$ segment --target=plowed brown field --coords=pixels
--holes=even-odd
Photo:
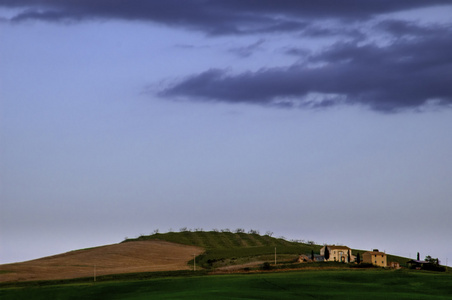
[[[178,244],[162,241],[136,241],[68,252],[63,254],[56,255],[19,263],[0,265],[0,282],[13,281],[64,279],[94,276],[113,274],[125,273],[163,271],[182,270],[189,269],[187,262],[192,259],[194,255],[198,255],[205,251],[204,249],[197,247]]]

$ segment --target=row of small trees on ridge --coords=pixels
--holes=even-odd
[[[228,228],[221,229],[213,228],[212,231],[215,232],[237,233],[242,233],[255,234],[260,235],[260,231],[256,229],[250,229],[247,231],[243,228],[237,228],[233,230],[232,230]],[[192,229],[187,227],[181,227],[178,232],[204,232],[203,228],[196,228]],[[316,244],[313,240],[294,239],[289,240],[292,242],[299,243],[303,243],[311,245],[315,245]],[[266,231],[264,235],[265,236],[267,236],[272,237],[274,233],[271,231]],[[158,228],[154,230],[152,234],[157,234],[161,232]],[[279,236],[278,238],[286,240],[286,237],[283,236]],[[170,228],[168,232],[174,232],[172,228]]]

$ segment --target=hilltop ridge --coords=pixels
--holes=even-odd
[[[245,233],[244,231],[233,232],[227,231],[206,231],[198,230],[194,231],[185,230],[178,232],[155,233],[151,235],[142,235],[136,238],[127,238],[122,242],[154,240],[161,240],[193,246],[202,247],[206,249],[223,249],[238,248],[261,247],[266,247],[270,246],[275,247],[298,247],[303,251],[319,250],[322,247],[313,243],[304,243],[297,241],[289,241],[283,238],[276,238],[269,235],[268,234],[262,235],[256,232]]]

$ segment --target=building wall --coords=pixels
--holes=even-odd
[[[387,265],[387,257],[385,253],[381,252],[366,252],[362,254],[363,260],[363,262],[366,263],[370,263],[374,265],[382,267],[386,267]]]
[[[340,248],[336,246],[330,247],[331,246],[328,247],[330,256],[328,260],[324,260],[326,261],[330,261],[347,262],[348,256],[348,251],[350,250],[350,255],[351,253],[351,249],[350,249],[346,247]],[[324,255],[325,250],[325,246],[320,249],[320,255]],[[355,256],[351,255],[350,259],[352,263],[353,262],[355,258]]]

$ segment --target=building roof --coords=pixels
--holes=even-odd
[[[364,252],[363,255],[365,254],[376,255],[386,255],[386,254],[385,252],[375,251],[366,251],[368,252]]]
[[[414,259],[409,261],[406,263],[410,263],[425,264],[429,264],[432,262],[420,260],[414,260]]]
[[[346,249],[351,250],[349,247],[345,246],[330,245],[326,245],[328,248],[333,250],[336,249]]]

